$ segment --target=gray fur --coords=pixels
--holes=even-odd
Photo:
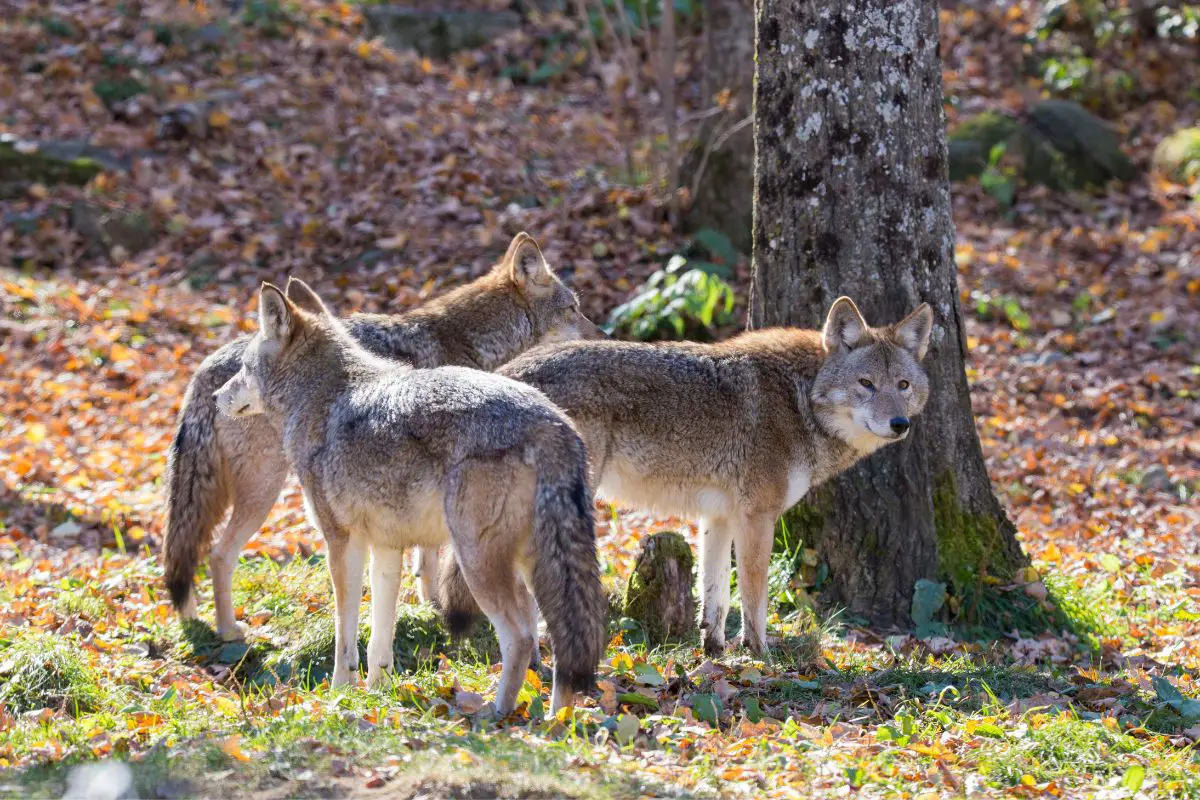
[[[241,369],[214,397],[225,415],[259,408],[273,428],[282,431],[283,449],[300,478],[311,519],[327,540],[338,631],[333,682],[346,683],[357,666],[356,636],[363,558],[367,547],[388,559],[402,547],[451,545],[471,593],[498,630],[504,666],[496,703],[500,714],[511,712],[536,643],[533,598],[547,621],[555,656],[554,709],[570,703],[573,692],[590,685],[603,648],[604,600],[599,578],[585,447],[567,417],[534,388],[494,374],[457,367],[416,369],[369,354],[331,315],[301,311],[273,287],[265,286],[260,296],[261,330],[244,350]],[[376,683],[390,664],[397,584],[386,569],[376,569],[372,558],[373,630],[368,652],[368,683]]]
[[[758,654],[766,649],[767,574],[775,520],[808,491],[884,445],[902,439],[890,425],[919,414],[928,396],[928,379],[917,361],[926,348],[933,315],[924,304],[898,325],[870,329],[848,297],[835,302],[823,332],[793,329],[751,331],[717,344],[676,343],[582,342],[537,348],[501,368],[500,373],[534,385],[570,415],[586,442],[598,495],[637,507],[700,521],[702,614],[706,650],[713,655],[724,650],[724,625],[729,606],[730,547],[736,548],[743,611],[743,641]],[[442,580],[443,591],[454,593],[453,569]]]
[[[215,528],[232,503],[233,511],[210,557],[219,634],[226,639],[242,638],[244,632],[235,620],[231,592],[233,572],[243,547],[262,525],[283,486],[288,473],[279,435],[261,418],[230,419],[217,416],[211,394],[235,375],[250,337],[243,337],[220,348],[203,362],[192,379],[180,413],[180,423],[169,454],[167,522],[163,548],[164,566],[174,604],[187,617],[195,616],[192,582],[197,566],[209,550]],[[597,335],[596,328],[580,313],[575,295],[552,273],[535,241],[524,232],[515,236],[505,256],[488,275],[404,315],[356,314],[345,322],[345,329],[373,354],[423,367],[455,365],[491,370],[537,343]],[[435,569],[423,569],[422,584],[427,599],[431,598]]]

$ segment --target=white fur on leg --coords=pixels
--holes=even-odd
[[[512,610],[518,613],[498,615],[491,619],[499,642],[502,660],[502,670],[496,696],[497,716],[504,717],[513,711],[518,693],[522,687],[536,641],[536,629],[530,630],[529,621],[531,614],[528,607],[533,605],[533,599],[521,584],[518,595],[519,603],[523,607]]]
[[[350,684],[352,675],[358,670],[358,654],[357,623],[362,595],[363,573],[367,551],[365,543],[357,537],[351,536],[344,542],[329,546],[329,567],[334,588],[335,610],[335,655],[331,686],[336,687]]]
[[[420,600],[425,603],[434,603],[437,598],[437,580],[439,572],[439,554],[437,548],[429,547],[417,547],[414,554],[414,571],[419,580],[418,586]]]
[[[393,643],[397,611],[397,600],[402,579],[403,550],[375,546],[371,549],[370,572],[371,607],[371,633],[367,651],[367,688],[374,688],[384,683],[387,675],[394,667]]]
[[[766,628],[768,597],[767,583],[773,539],[774,516],[762,515],[751,515],[742,521],[735,537],[735,544],[739,574],[739,590],[742,608],[742,642],[756,655],[763,655],[767,650]]]
[[[732,531],[729,521],[723,518],[701,520],[701,562],[700,567],[701,595],[701,615],[704,628],[704,645],[707,655],[719,655],[724,648],[724,626],[730,603],[730,583]]]
[[[236,552],[231,556],[223,552],[215,550],[210,554],[209,563],[213,585],[218,637],[225,641],[239,641],[245,638],[246,628],[236,621],[232,595],[232,579],[239,556]]]

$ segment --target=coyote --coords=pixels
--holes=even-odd
[[[370,548],[371,634],[367,651],[369,686],[377,685],[394,664],[392,651],[402,547],[434,548],[449,543],[470,592],[496,628],[503,664],[495,708],[501,716],[511,712],[537,644],[537,611],[546,619],[555,658],[552,711],[572,704],[574,692],[589,689],[604,646],[605,602],[600,582],[585,446],[567,417],[534,388],[491,373],[459,367],[419,369],[373,355],[356,342],[305,283],[293,279],[286,293],[264,283],[259,296],[260,330],[243,351],[241,368],[214,396],[222,414],[237,417],[263,415],[283,436],[283,450],[299,477],[310,519],[327,541],[336,625],[333,685],[345,685],[357,669],[357,625],[365,556]]]
[[[197,566],[209,548],[215,528],[231,504],[234,508],[210,557],[218,635],[227,640],[243,638],[244,630],[235,620],[232,599],[232,577],[241,550],[266,519],[289,474],[279,433],[260,417],[233,419],[219,417],[211,394],[236,374],[250,337],[243,337],[219,349],[203,362],[192,379],[184,399],[177,431],[169,452],[167,525],[163,546],[166,580],[175,606],[186,617],[196,617],[192,583]],[[524,232],[516,234],[503,258],[488,275],[401,316],[355,314],[344,325],[351,335],[375,355],[403,360],[420,369],[452,364],[490,371],[535,344],[599,335],[597,328],[581,314],[576,297],[551,270],[534,239]],[[436,552],[421,551],[419,570],[424,599],[434,598]]]
[[[498,372],[536,387],[570,416],[587,444],[593,481],[600,496],[661,513],[698,519],[701,533],[701,619],[705,651],[712,656],[725,650],[725,623],[730,601],[730,545],[736,552],[742,608],[742,642],[758,655],[766,651],[767,579],[775,520],[810,490],[881,447],[905,438],[928,396],[928,379],[919,364],[926,352],[934,318],[930,307],[923,303],[897,325],[869,328],[852,300],[843,296],[832,305],[822,331],[783,328],[749,331],[717,344],[676,343],[578,342],[537,348],[507,364]],[[469,619],[472,609],[454,565],[446,563],[441,576],[441,599],[449,619]]]

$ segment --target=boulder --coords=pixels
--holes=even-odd
[[[654,645],[675,641],[688,641],[697,634],[696,605],[693,590],[693,554],[689,544],[680,533],[671,531],[654,534],[644,540],[632,573],[627,582],[623,611],[625,616],[635,620],[640,624],[649,644]]]
[[[1112,180],[1128,181],[1136,176],[1136,169],[1122,150],[1117,135],[1100,119],[1074,101],[1048,100],[1032,108],[1021,130],[1022,149],[1026,180],[1041,182],[1053,189],[1061,190],[1094,188],[1101,187]]]
[[[988,165],[990,153],[995,145],[1010,142],[1020,126],[1016,120],[1004,114],[993,111],[986,111],[961,123],[948,134],[950,180],[960,181],[981,175]]]
[[[513,11],[466,10],[422,10],[392,5],[369,5],[362,7],[366,26],[371,35],[381,37],[389,47],[399,50],[415,50],[430,58],[444,59],[457,51],[479,47],[520,26],[521,16]]]
[[[123,256],[121,252],[114,252],[119,248],[124,251],[124,256],[132,255],[148,248],[157,240],[159,232],[151,220],[145,213],[114,209],[86,201],[76,201],[70,209],[70,225],[89,246],[90,251],[110,254],[115,258]]]
[[[1103,121],[1077,103],[1063,100],[1049,100],[1032,107],[1022,121],[990,110],[964,121],[948,133],[950,180],[960,181],[981,175],[988,167],[993,148],[998,144],[1007,144],[1006,155],[1014,155],[1020,164],[1021,177],[1028,183],[1042,184],[1056,190],[1092,189],[1102,187],[1111,180],[1127,181],[1136,176],[1136,168],[1121,149],[1119,138]]]
[[[53,185],[58,184],[85,185],[95,176],[106,171],[124,171],[128,169],[128,161],[110,151],[79,141],[38,142],[23,140],[8,133],[0,136],[0,197],[18,197],[33,184]]]

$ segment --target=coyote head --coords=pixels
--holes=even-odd
[[[920,364],[927,350],[933,321],[932,309],[924,302],[899,323],[881,328],[869,328],[851,298],[841,297],[831,306],[821,335],[827,355],[814,381],[811,397],[817,411],[842,438],[858,450],[869,450],[907,437],[913,417],[921,411],[928,397],[928,379]]]
[[[338,325],[314,291],[301,280],[289,279],[286,294],[271,283],[264,282],[259,293],[259,329],[243,352],[241,370],[214,393],[219,412],[231,417],[244,417],[265,413],[266,387],[272,374],[297,343],[313,339],[313,334],[323,325]]]
[[[527,310],[539,344],[604,337],[598,327],[584,316],[580,309],[577,297],[555,274],[545,259],[536,241],[527,233],[521,232],[514,237],[501,263],[518,291]]]

